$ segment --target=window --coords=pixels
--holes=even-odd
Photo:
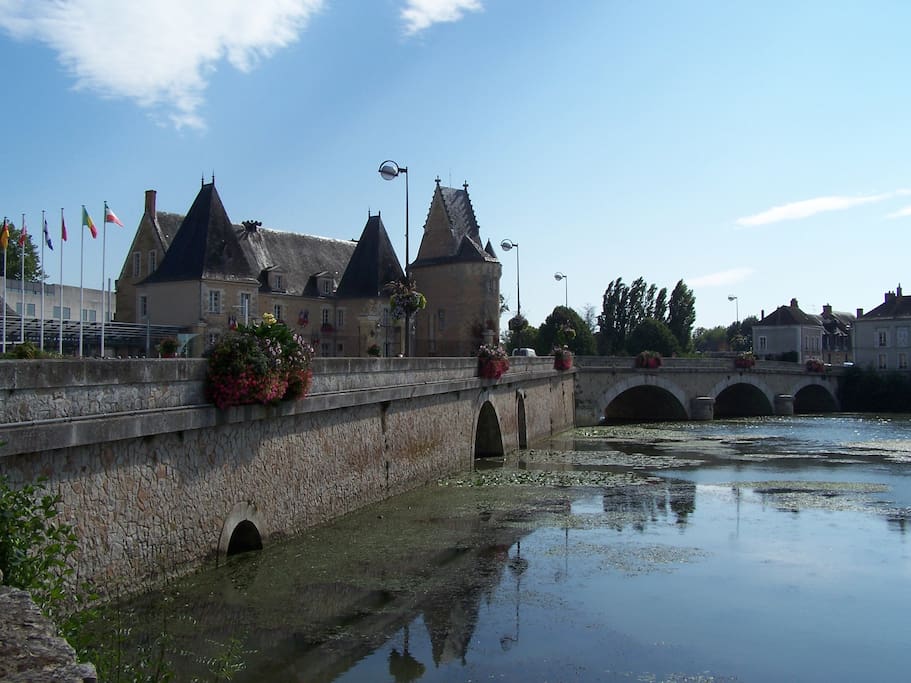
[[[322,290],[324,295],[328,295],[331,294],[331,281],[328,279],[324,279],[322,283]]]
[[[251,294],[245,292],[240,294],[240,306],[239,310],[245,325],[249,324],[249,322],[251,311]]]
[[[330,310],[327,308],[323,308],[321,315],[321,324],[330,324]]]
[[[156,270],[157,266],[157,252],[153,250],[148,253],[148,272],[151,274]]]
[[[274,304],[273,309],[273,314],[277,321],[283,321],[282,306],[281,304]]]
[[[907,327],[898,327],[896,331],[896,342],[897,346],[902,347],[907,347],[908,345],[909,334],[908,333],[909,331]]]
[[[324,356],[328,357],[330,353],[330,347],[329,343],[325,342],[321,342],[321,355]]]
[[[887,347],[887,332],[884,330],[878,330],[877,334],[878,336],[878,341],[877,346],[882,347]]]
[[[336,325],[337,329],[342,329],[344,326],[344,310],[340,309],[336,311]]]
[[[441,308],[438,312],[438,329],[442,332],[445,328],[445,310]]]
[[[140,321],[145,320],[148,316],[148,300],[147,296],[143,295],[139,297],[139,315]]]
[[[64,307],[63,310],[63,317],[66,321],[67,320],[71,319],[71,308],[69,307]]]
[[[216,314],[221,313],[221,299],[219,290],[208,290],[208,312]]]
[[[276,273],[275,276],[275,289],[278,290],[282,290],[283,288],[283,278],[281,274]]]
[[[337,346],[337,355],[340,356],[344,356],[344,345],[340,342]]]
[[[141,276],[141,252],[133,252],[133,278]]]
[[[95,322],[97,314],[94,309],[82,309],[82,318],[83,322]]]
[[[32,317],[36,316],[36,305],[33,303],[28,303],[26,306],[26,315]]]
[[[759,336],[758,339],[758,346],[760,351],[765,351],[767,348],[767,337],[763,336]]]
[[[53,308],[53,312],[52,316],[55,320],[60,318],[60,307],[58,306],[54,306]]]
[[[879,354],[878,357],[878,368],[881,369],[885,369],[887,368],[887,364],[886,355],[884,354]]]
[[[907,354],[901,351],[898,355],[898,369],[908,369]]]

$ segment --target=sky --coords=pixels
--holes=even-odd
[[[401,261],[405,258],[405,180],[384,181],[376,171],[386,159],[408,168],[410,256],[415,258],[437,176],[446,187],[467,184],[484,241],[490,240],[503,264],[501,293],[536,326],[564,300],[581,315],[589,305],[599,313],[609,281],[644,279],[670,291],[681,278],[696,296],[696,327],[710,327],[769,312],[795,298],[805,312],[871,310],[907,278],[911,220],[911,92],[909,85],[911,3],[823,1],[742,3],[700,1],[380,0],[353,2],[322,0],[133,0],[0,0],[0,89],[3,93],[0,212],[37,234],[46,210],[55,251],[44,251],[48,281],[96,288],[118,276],[144,208],[145,190],[156,189],[158,210],[186,214],[203,180],[213,178],[231,221],[260,220],[266,228],[345,239],[358,238],[370,213],[380,213]],[[105,201],[127,227],[109,224],[94,242],[80,226],[83,203],[100,229]],[[60,208],[69,233],[60,268]],[[520,246],[506,253],[499,245],[506,238]]]

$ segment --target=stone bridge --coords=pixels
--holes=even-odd
[[[710,420],[716,417],[733,417],[838,411],[837,383],[841,368],[829,368],[824,373],[808,372],[801,364],[758,360],[753,368],[736,369],[732,358],[702,359],[677,358],[664,359],[661,367],[654,369],[635,369],[632,358],[610,357],[576,357],[577,370],[575,393],[575,422],[577,426],[598,424],[602,420]]]
[[[315,359],[312,393],[306,399],[272,406],[240,406],[220,412],[204,398],[204,359],[0,361],[0,472],[14,484],[46,477],[49,490],[60,494],[62,518],[74,526],[78,536],[77,582],[89,582],[104,596],[138,590],[234,552],[261,547],[271,539],[298,533],[310,526],[454,472],[472,469],[475,457],[503,454],[573,426],[573,372],[555,372],[550,358],[513,359],[510,371],[499,380],[479,379],[474,358],[406,359],[326,359]]]

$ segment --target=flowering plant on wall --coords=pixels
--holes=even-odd
[[[368,356],[375,357],[379,357],[381,354],[381,350],[378,344],[375,343],[368,347],[367,352]]]
[[[635,358],[635,367],[640,368],[656,369],[660,367],[662,363],[662,358],[659,352],[644,350],[639,353]]]
[[[819,359],[811,358],[806,361],[805,367],[808,372],[814,372],[821,373],[825,371],[825,366],[823,362]]]
[[[742,352],[734,360],[735,367],[739,369],[746,369],[754,367],[755,363],[755,356],[750,352]]]
[[[480,345],[477,355],[479,363],[479,377],[491,379],[499,379],[509,368],[509,361],[508,356],[504,348],[500,346],[486,345]]]
[[[265,313],[261,322],[250,325],[241,325],[224,335],[206,354],[209,360],[206,384],[207,397],[221,409],[236,405],[260,403],[267,405],[283,400],[292,400],[304,397],[309,389],[312,377],[310,366],[312,348],[297,334],[291,331],[285,324],[278,322],[272,314]]]
[[[565,346],[560,347],[556,347],[553,349],[554,361],[554,369],[559,370],[568,370],[572,368],[573,360],[573,356],[571,351]]]
[[[415,281],[404,278],[401,280],[387,283],[386,288],[390,293],[390,300],[389,300],[392,318],[399,319],[413,315],[416,311],[424,309],[427,303],[426,298],[421,292],[417,291]]]
[[[166,358],[173,358],[176,354],[180,346],[178,340],[173,337],[165,337],[158,343],[158,351],[161,357]]]

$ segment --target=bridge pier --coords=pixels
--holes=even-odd
[[[714,409],[715,399],[709,396],[698,396],[690,400],[690,420],[695,421],[710,421],[714,419]]]
[[[794,396],[789,394],[780,394],[775,396],[774,403],[774,409],[775,415],[782,416],[789,416],[794,415]]]

